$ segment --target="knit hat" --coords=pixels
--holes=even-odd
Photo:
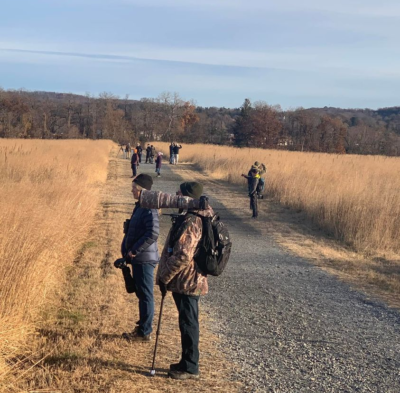
[[[185,182],[180,185],[180,189],[183,195],[186,196],[196,199],[198,199],[201,197],[203,190],[203,185],[197,182]]]
[[[133,182],[145,189],[150,191],[153,183],[153,181],[152,177],[146,174],[140,174],[134,178]]]

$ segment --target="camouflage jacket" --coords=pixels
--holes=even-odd
[[[173,292],[188,295],[204,295],[208,293],[208,286],[207,277],[202,275],[198,269],[193,258],[198,244],[202,235],[202,221],[200,217],[194,216],[188,216],[183,223],[188,225],[185,230],[176,242],[173,248],[172,253],[168,252],[171,230],[168,235],[161,257],[157,274],[157,284],[160,280],[167,285],[167,289]],[[212,216],[214,213],[210,206],[207,210],[201,211],[197,213],[206,216]]]

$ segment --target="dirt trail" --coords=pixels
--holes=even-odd
[[[200,381],[178,382],[167,378],[168,365],[179,360],[180,344],[177,313],[170,294],[166,299],[156,367],[156,377],[148,377],[152,359],[154,344],[139,343],[131,344],[121,338],[121,332],[133,330],[138,317],[137,300],[135,296],[126,294],[121,273],[112,266],[114,259],[120,256],[120,243],[122,239],[122,222],[130,217],[133,207],[129,161],[114,157],[110,160],[108,178],[102,200],[90,238],[83,244],[74,264],[68,271],[68,279],[61,293],[56,296],[58,300],[45,311],[42,326],[31,346],[34,355],[23,365],[19,366],[18,376],[9,379],[3,387],[3,392],[52,392],[73,393],[102,392],[106,393],[161,392],[235,392],[240,384],[230,381],[234,367],[227,362],[217,348],[218,339],[211,331],[204,328],[206,322],[203,316],[201,322],[201,367],[202,377]],[[163,177],[156,179],[153,188],[175,192],[180,179],[165,166]],[[169,217],[162,215],[159,245],[163,244],[171,223]],[[160,297],[156,287],[155,314],[153,337],[157,326]],[[142,165],[139,172],[154,174],[154,165]]]

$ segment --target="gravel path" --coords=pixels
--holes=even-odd
[[[256,392],[400,392],[400,314],[381,303],[364,295],[304,260],[289,254],[274,242],[265,224],[269,218],[263,211],[258,221],[251,220],[246,196],[244,191],[228,185],[211,181],[188,165],[173,167],[164,165],[162,178],[155,182],[154,189],[175,190],[181,178],[188,180],[196,179],[203,182],[215,210],[220,212],[232,235],[234,247],[229,266],[220,278],[210,278],[210,294],[202,299],[201,311],[209,313],[215,322],[210,328],[221,337],[221,350],[239,366],[236,377],[244,382],[245,391]],[[261,201],[262,211],[267,206]]]

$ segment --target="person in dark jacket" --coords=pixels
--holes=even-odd
[[[174,156],[173,158],[173,162],[175,165],[178,164],[179,160],[179,152],[182,147],[182,145],[175,144],[174,148],[173,149]]]
[[[248,182],[248,189],[250,200],[250,208],[253,212],[252,218],[254,218],[254,219],[258,217],[257,194],[257,188],[260,177],[260,176],[257,169],[253,168],[254,169],[251,169],[248,176],[244,174],[241,175],[246,178]]]
[[[156,172],[158,177],[162,176],[161,175],[160,171],[161,171],[162,162],[162,158],[163,154],[162,152],[159,152],[156,159],[156,169],[155,173]]]
[[[139,164],[139,159],[138,155],[135,150],[132,155],[131,159],[131,163],[132,173],[133,173],[132,178],[136,176],[137,176],[137,167]]]
[[[255,162],[251,167],[248,173],[248,176],[251,176],[251,171],[252,169],[256,169],[258,174],[260,178],[258,182],[256,193],[258,199],[263,199],[263,193],[265,186],[265,174],[267,169],[265,165],[265,164],[255,161]]]
[[[175,144],[172,142],[169,147],[169,152],[170,158],[169,163],[172,164],[173,164],[174,157],[174,153],[173,152]]]
[[[140,318],[137,327],[131,332],[127,333],[123,333],[122,337],[130,341],[138,341],[147,342],[151,340],[152,325],[154,314],[153,282],[154,270],[159,261],[159,257],[157,241],[159,234],[159,218],[157,209],[147,209],[141,208],[137,202],[132,214],[127,232],[122,242],[121,249],[122,256],[126,257],[128,263],[132,264],[133,277],[136,288],[136,295],[139,300],[139,314]],[[135,200],[139,200],[140,193],[142,189],[150,190],[153,183],[152,177],[146,174],[140,174],[132,181],[132,193]]]
[[[152,144],[150,147],[151,151],[150,149],[150,163],[153,164],[154,162],[154,158],[156,154],[156,150],[154,146]]]
[[[139,142],[138,145],[136,147],[137,152],[139,159],[139,163],[141,163],[142,153],[143,150]]]
[[[148,163],[150,159],[151,149],[151,148],[150,144],[148,144],[146,150],[146,159],[145,163]]]

